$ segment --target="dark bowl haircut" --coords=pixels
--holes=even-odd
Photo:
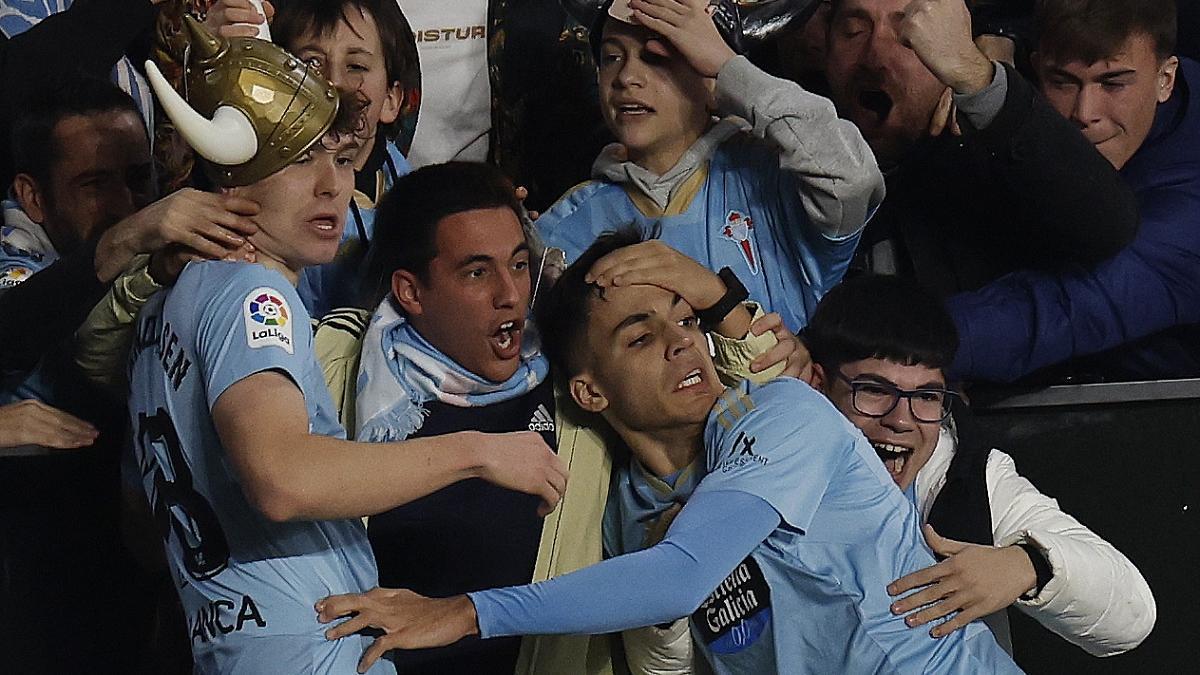
[[[840,368],[844,364],[870,358],[884,359],[905,365],[919,365],[943,370],[953,361],[958,345],[958,334],[952,319],[941,301],[910,280],[898,277],[871,274],[846,279],[828,292],[818,305],[803,333],[803,339],[815,362],[827,370]]]
[[[392,272],[402,269],[410,271],[422,281],[427,283],[429,263],[437,256],[436,243],[437,225],[443,218],[467,211],[500,207],[508,208],[520,217],[520,205],[516,198],[513,183],[500,169],[485,163],[455,161],[425,166],[399,178],[378,205],[375,217],[375,230],[366,264],[366,279],[361,294],[362,304],[372,309],[390,294]]]

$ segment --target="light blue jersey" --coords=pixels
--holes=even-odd
[[[762,142],[738,135],[722,143],[709,161],[705,178],[694,196],[676,215],[650,216],[637,207],[627,192],[635,187],[604,181],[591,181],[568,193],[535,222],[544,245],[563,249],[570,264],[602,233],[633,225],[646,236],[658,225],[661,240],[715,272],[728,265],[749,291],[749,296],[768,311],[780,313],[786,325],[794,331],[805,326],[819,299],[843,277],[858,242],[858,233],[836,240],[825,237],[810,224],[800,199],[798,177],[780,168],[778,155]]]
[[[3,212],[4,222],[0,226],[0,292],[15,287],[36,273],[47,267],[58,259],[58,255],[41,226],[33,223],[13,199],[5,199],[0,205]]]
[[[154,296],[139,315],[131,372],[130,410],[136,458],[148,498],[164,538],[167,555],[183,605],[197,673],[351,673],[371,640],[361,636],[329,643],[313,609],[315,601],[332,594],[365,592],[377,584],[377,572],[364,529],[358,520],[273,523],[250,504],[214,427],[211,410],[222,393],[235,383],[255,373],[271,370],[288,375],[304,393],[311,433],[345,438],[313,352],[310,322],[294,288],[277,272],[245,263],[203,262],[188,264],[174,288]],[[395,672],[385,661],[370,672]]]
[[[926,628],[911,628],[889,610],[892,599],[885,590],[891,581],[936,563],[923,541],[916,509],[898,489],[865,439],[825,398],[798,379],[780,378],[762,386],[746,383],[726,391],[710,415],[705,434],[707,472],[692,496],[729,490],[747,493],[767,501],[781,516],[782,524],[739,565],[692,616],[693,635],[718,673],[1020,673],[982,622],[975,622],[945,638],[931,639]]]
[[[694,639],[718,675],[935,673],[960,674],[1021,672],[980,621],[935,641],[925,628],[910,628],[891,612],[886,586],[895,579],[935,563],[925,547],[912,503],[898,490],[864,438],[826,399],[797,379],[780,378],[760,387],[748,383],[725,391],[707,420],[703,460],[662,481],[633,465],[616,475],[608,508],[620,510],[619,518],[606,517],[605,545],[612,557],[598,564],[536,584],[470,593],[483,638],[523,634],[610,632],[671,621],[689,612]],[[661,518],[678,511],[669,527]]]
[[[94,399],[89,400],[94,392],[78,387],[78,375],[71,357],[65,345],[52,348],[31,371],[0,373],[0,405],[27,399],[35,399],[85,418],[93,419]],[[4,223],[0,227],[0,294],[16,287],[58,260],[59,256],[42,227],[30,220],[16,201],[7,198],[2,204]],[[20,330],[20,322],[14,321],[4,330]]]
[[[374,235],[375,197],[356,192],[348,208],[345,225],[337,254],[332,262],[307,268],[302,272],[298,288],[299,294],[310,315],[319,318],[340,307],[357,306],[360,300],[359,290],[363,275],[367,251]],[[392,141],[386,143],[387,159],[377,173],[378,196],[390,190],[395,180],[411,172],[411,166]]]

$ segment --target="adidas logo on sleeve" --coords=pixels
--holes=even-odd
[[[528,425],[528,430],[536,432],[554,432],[556,429],[553,418],[544,404],[539,404],[532,416]]]

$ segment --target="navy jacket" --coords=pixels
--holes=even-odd
[[[1120,172],[1137,197],[1141,226],[1133,242],[1111,259],[1093,267],[1069,266],[1059,273],[1018,271],[978,289],[953,296],[948,303],[962,340],[951,374],[969,380],[1009,382],[1056,364],[1072,360],[1061,371],[1090,380],[1162,379],[1200,376],[1200,89],[1200,63],[1182,58],[1172,99],[1160,105],[1147,140]]]

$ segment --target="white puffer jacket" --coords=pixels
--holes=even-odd
[[[994,540],[999,547],[1028,541],[1043,552],[1053,571],[1053,577],[1033,600],[1019,600],[1015,605],[1048,629],[1094,656],[1112,656],[1136,647],[1149,635],[1156,619],[1156,605],[1150,589],[1141,573],[1124,554],[1059,508],[1057,501],[1039,492],[1033,484],[1017,472],[1013,458],[998,450],[991,450],[985,470]],[[950,431],[943,429],[934,453],[917,476],[916,493],[923,523],[946,481],[947,472],[958,443]]]

